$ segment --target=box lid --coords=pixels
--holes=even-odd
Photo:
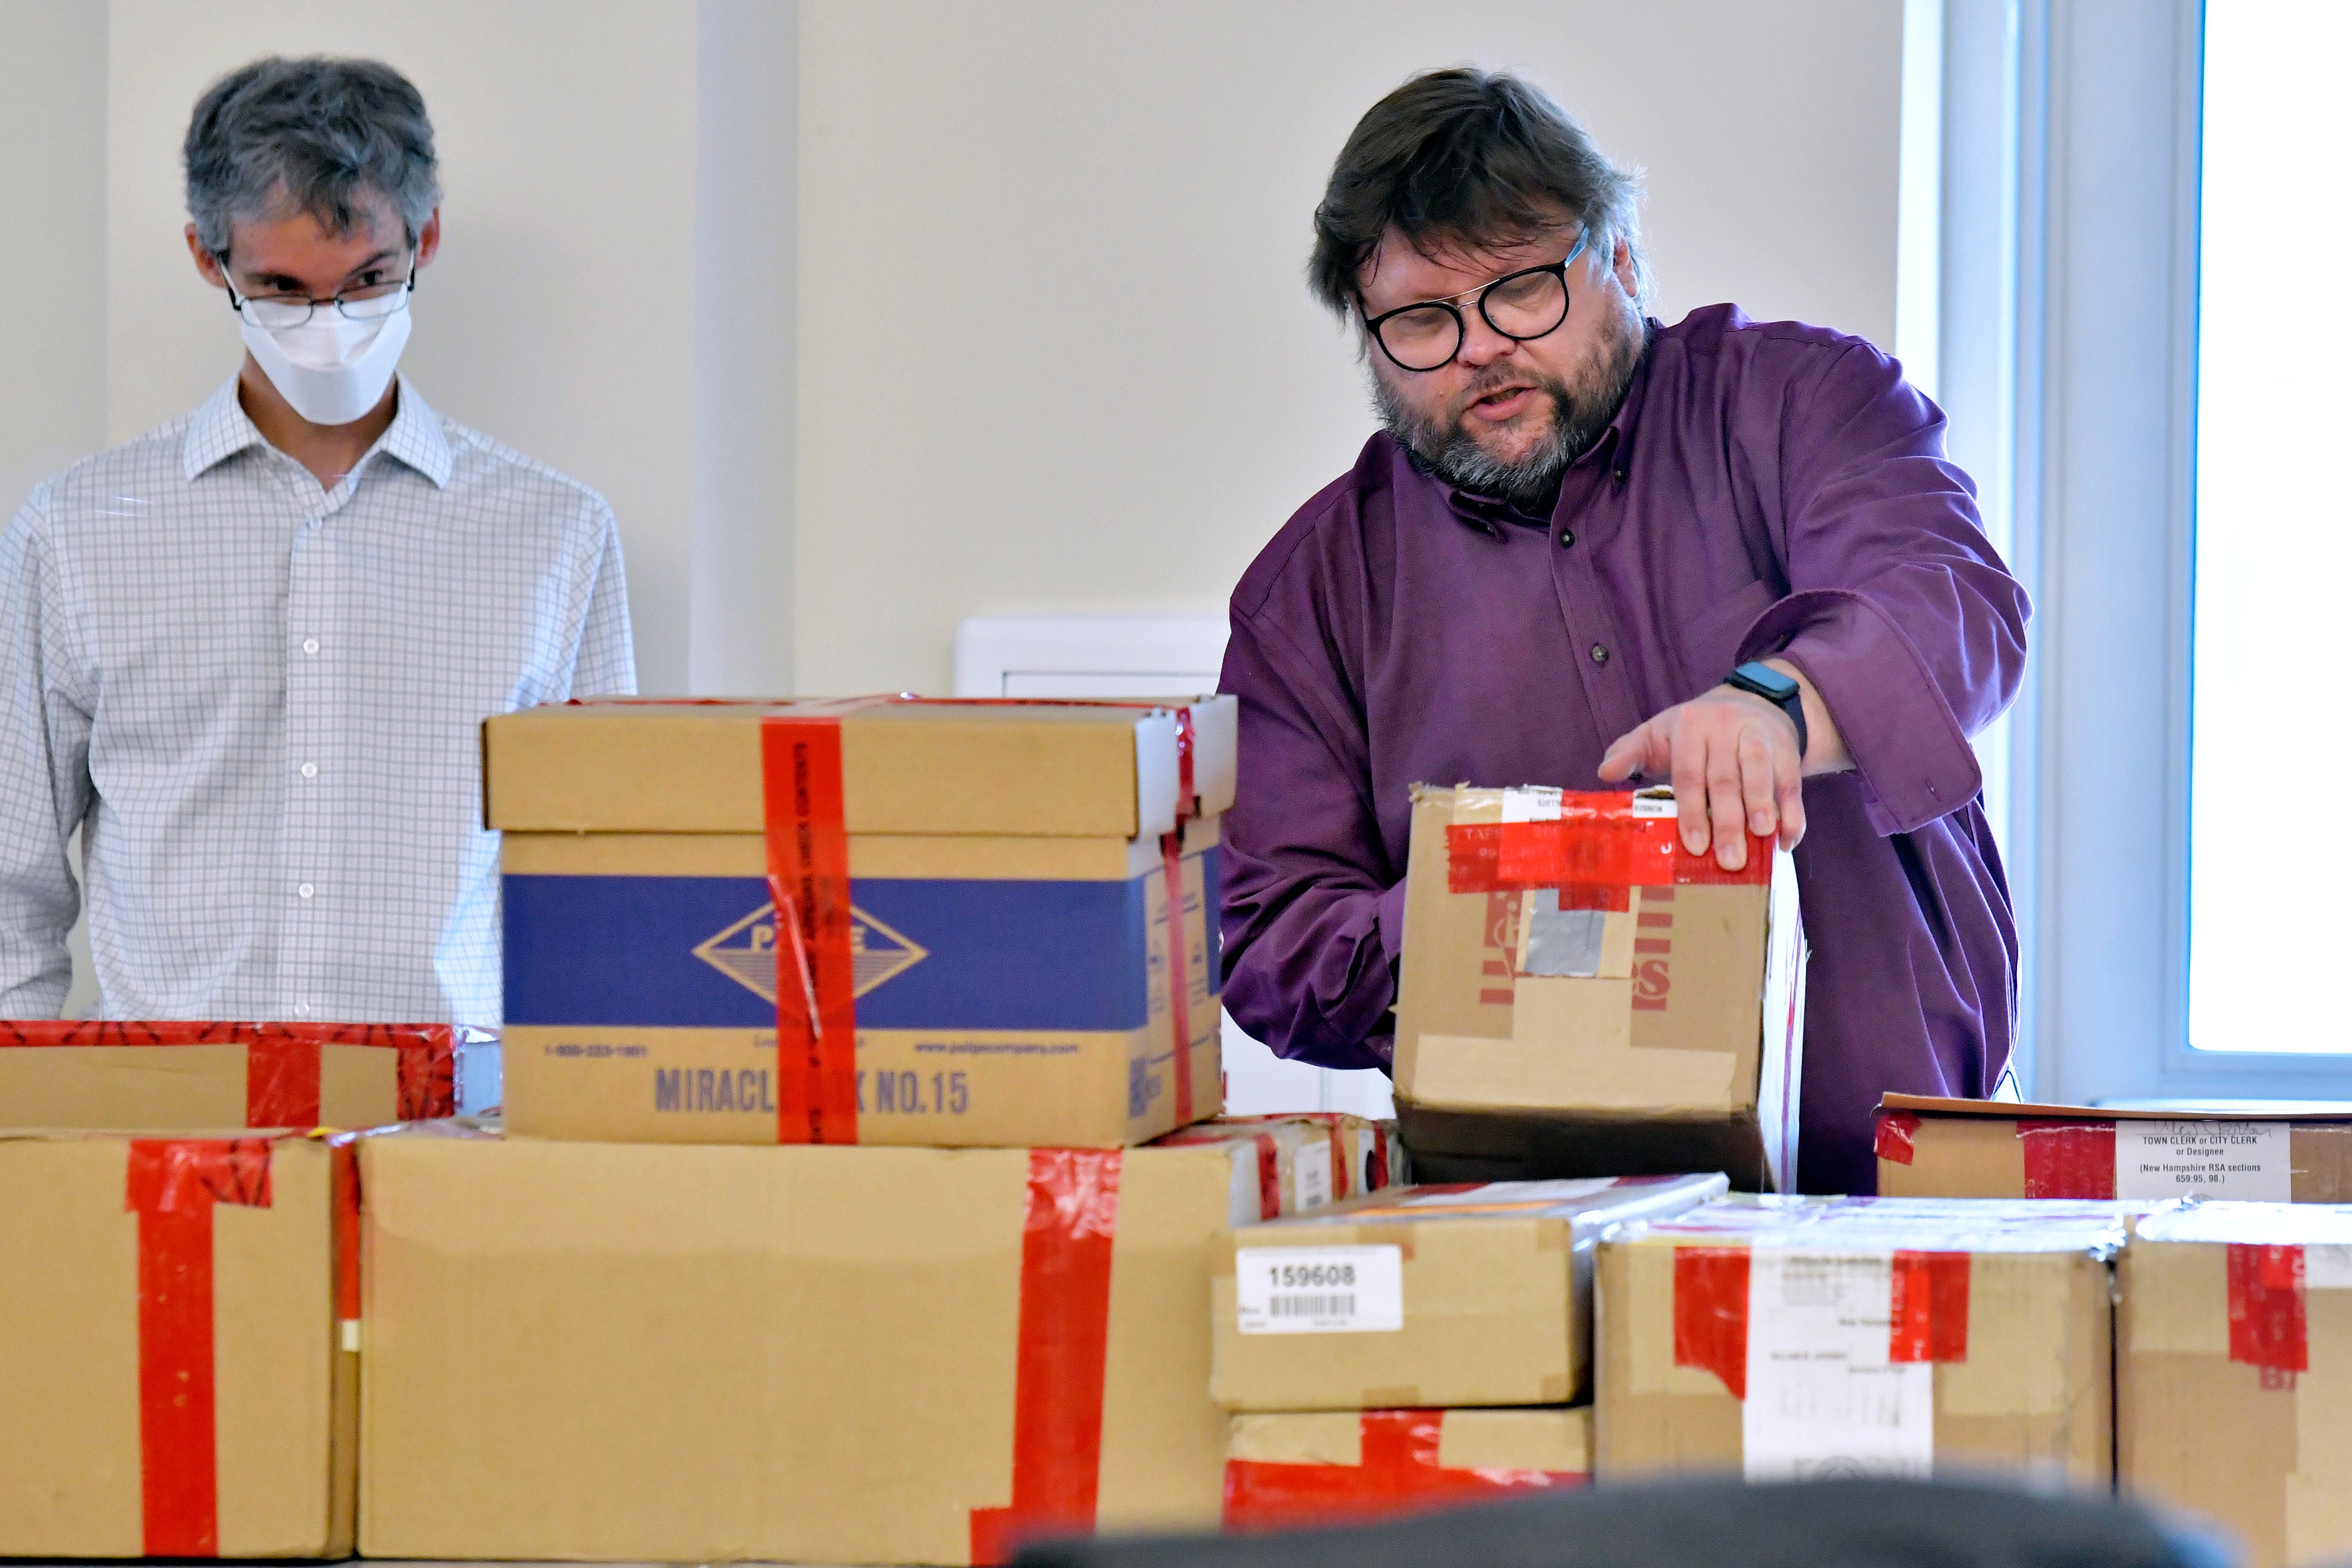
[[[1675,1245],[1736,1245],[1804,1251],[2111,1252],[2124,1243],[2128,1221],[2151,1205],[2108,1201],[1853,1197],[1759,1199],[1743,1196],[1720,1199],[1672,1218],[1647,1222],[1624,1233],[1629,1240]]]
[[[1242,1244],[1277,1245],[1296,1228],[1328,1224],[1412,1224],[1435,1220],[1559,1218],[1570,1220],[1580,1231],[1675,1213],[1727,1191],[1727,1178],[1718,1174],[1428,1186],[1390,1189],[1250,1228]]]
[[[1888,1092],[1882,1095],[1878,1113],[1901,1112],[1924,1116],[1965,1116],[1994,1119],[2222,1121],[2352,1122],[2352,1103],[2315,1101],[2168,1102],[2131,1105],[2093,1106],[1951,1098]]]
[[[2133,1239],[2158,1242],[2201,1242],[2248,1245],[2352,1247],[2352,1205],[2201,1200],[2168,1206],[2137,1218],[2133,1224]],[[2331,1272],[2352,1279],[2352,1270],[2338,1269]]]
[[[761,733],[768,715],[834,717],[841,727],[845,824],[850,833],[1108,837],[1154,836],[1173,830],[1179,813],[1180,707],[1191,716],[1194,813],[1213,816],[1233,802],[1237,706],[1230,696],[1166,706],[879,698],[857,703],[601,701],[539,706],[485,721],[486,823],[503,831],[758,834],[766,826]]]

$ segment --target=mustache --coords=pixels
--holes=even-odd
[[[1458,397],[1458,405],[1454,411],[1457,415],[1479,401],[1503,392],[1520,389],[1529,389],[1545,392],[1562,402],[1567,401],[1566,390],[1554,379],[1514,370],[1507,370],[1494,373],[1482,371]]]

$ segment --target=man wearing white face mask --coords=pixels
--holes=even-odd
[[[430,410],[397,366],[411,332],[417,280],[442,239],[432,132],[420,95],[402,75],[377,62],[314,59],[257,61],[216,83],[198,102],[184,145],[193,259],[229,308],[246,352],[239,373],[194,413],[43,483],[0,538],[0,1017],[54,1016],[68,991],[67,936],[79,904],[66,843],[79,828],[103,1016],[494,1023],[500,1013],[496,837],[480,827],[478,722],[489,714],[569,696],[630,693],[635,681],[620,548],[613,513],[597,494]]]

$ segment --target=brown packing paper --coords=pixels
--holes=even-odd
[[[222,1558],[346,1556],[352,1543],[356,1355],[340,1348],[335,1328],[331,1154],[324,1142],[294,1138],[268,1141],[268,1205],[216,1202],[210,1212],[214,1479],[209,1493],[201,1489],[201,1455],[189,1446],[142,1444],[142,1217],[128,1207],[131,1138],[95,1132],[0,1134],[0,1378],[8,1418],[0,1424],[0,1557],[137,1557],[147,1548],[151,1487],[179,1500],[159,1505],[166,1527],[207,1515]],[[261,1145],[241,1130],[212,1135]]]
[[[682,1561],[745,1560],[961,1563],[971,1560],[976,1519],[1015,1501],[1029,1151],[597,1145],[394,1134],[365,1145],[368,1375],[363,1390],[362,1547],[370,1556]],[[1233,1178],[1229,1151],[1211,1146],[1076,1154],[1118,1168],[1101,1379],[1096,1518],[1103,1529],[1211,1527],[1218,1516],[1226,1418],[1208,1399],[1209,1332],[1202,1312],[1214,1240],[1226,1231]],[[1056,1283],[1037,1300],[1068,1309],[1076,1297]]]
[[[1591,1350],[1591,1260],[1593,1239],[1608,1227],[1640,1216],[1673,1214],[1725,1190],[1724,1177],[1709,1176],[1643,1182],[1570,1181],[1469,1188],[1411,1188],[1236,1232],[1219,1245],[1211,1300],[1215,1333],[1214,1397],[1230,1409],[1255,1411],[1565,1404],[1587,1391]],[[1284,1301],[1320,1286],[1267,1286],[1272,1298],[1259,1304],[1256,1285],[1263,1270],[1344,1265],[1359,1253],[1334,1249],[1394,1250],[1394,1319],[1382,1318],[1376,1293],[1389,1288],[1380,1258],[1331,1289],[1351,1292],[1348,1313],[1298,1332],[1276,1332]],[[1251,1269],[1252,1309],[1244,1315],[1243,1267]]]
[[[1802,966],[1792,868],[1775,852],[1770,884],[1632,886],[1624,891],[1625,910],[1562,910],[1554,889],[1452,892],[1447,830],[1500,821],[1509,790],[1416,788],[1395,1067],[1402,1129],[1423,1175],[1443,1179],[1725,1168],[1741,1186],[1768,1187],[1793,1179],[1795,1087],[1801,1074]]]
[[[2119,1483],[2143,1499],[2210,1518],[2240,1538],[2252,1568],[2282,1568],[2338,1559],[2352,1546],[2352,1212],[2338,1207],[2221,1202],[2144,1217],[2120,1262],[2117,1421]]]
[[[1609,1480],[1669,1469],[1738,1470],[1766,1479],[1817,1464],[1900,1465],[1889,1458],[1838,1460],[1750,1449],[1749,1433],[1786,1430],[1756,1407],[1768,1391],[1748,1381],[1759,1375],[1751,1272],[1759,1248],[1801,1257],[1913,1254],[1909,1282],[1927,1291],[1939,1253],[1958,1273],[1936,1284],[1935,1312],[1962,1302],[1960,1320],[1938,1322],[1915,1301],[1916,1354],[1901,1358],[1929,1362],[1926,1400],[1906,1450],[1917,1468],[2015,1469],[2105,1486],[2112,1474],[2110,1250],[2121,1242],[2124,1207],[2095,1204],[2006,1205],[1857,1199],[1803,1200],[1779,1208],[1730,1200],[1658,1225],[1630,1228],[1601,1245],[1597,1290],[1597,1474]]]

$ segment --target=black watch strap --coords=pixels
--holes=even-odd
[[[1801,760],[1809,749],[1809,736],[1799,684],[1792,678],[1761,663],[1752,662],[1738,666],[1724,680],[1726,685],[1760,697],[1781,708],[1791,718],[1796,729]]]

